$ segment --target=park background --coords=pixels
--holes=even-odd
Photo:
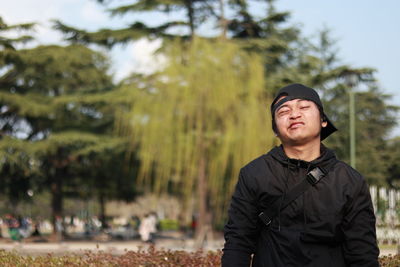
[[[118,217],[123,225],[135,216],[141,217],[150,212],[156,212],[165,227],[187,229],[196,221],[196,236],[201,239],[210,228],[220,232],[225,222],[229,201],[240,167],[278,143],[271,130],[269,104],[276,90],[289,83],[300,82],[317,89],[323,98],[327,113],[340,130],[324,143],[336,151],[339,158],[351,164],[364,175],[370,185],[382,236],[396,236],[399,216],[400,144],[398,122],[399,84],[395,81],[398,58],[397,11],[400,5],[394,1],[361,1],[326,3],[319,1],[115,1],[64,1],[16,1],[4,3],[1,10],[0,101],[1,213],[47,219],[56,225],[56,218],[78,217],[83,220],[96,216],[104,224]]]

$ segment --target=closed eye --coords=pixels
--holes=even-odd
[[[278,111],[278,116],[282,116],[288,114],[289,113],[289,109],[282,109]]]

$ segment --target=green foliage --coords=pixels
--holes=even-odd
[[[390,153],[387,148],[387,142],[389,134],[396,124],[396,114],[399,108],[388,103],[391,96],[384,94],[375,82],[374,70],[370,68],[353,68],[349,66],[340,64],[335,41],[331,39],[329,30],[323,29],[317,36],[316,40],[304,42],[302,46],[297,48],[296,57],[280,76],[291,82],[298,82],[306,84],[319,90],[324,103],[325,111],[339,130],[325,141],[328,146],[334,149],[340,159],[349,162],[350,147],[349,126],[349,90],[356,91],[355,95],[356,139],[356,156],[357,160],[356,167],[367,179],[369,183],[384,185],[387,175],[387,159]]]
[[[263,1],[267,4],[265,17],[258,18],[250,13],[249,1],[231,1],[234,9],[237,13],[234,19],[232,19],[228,25],[228,31],[232,36],[232,38],[238,41],[242,45],[244,49],[259,53],[263,58],[263,62],[265,69],[265,77],[268,88],[275,90],[289,83],[288,78],[288,68],[292,63],[294,56],[294,48],[300,37],[300,30],[294,26],[286,26],[289,18],[289,12],[277,12],[272,1]]]
[[[116,106],[108,105],[108,101],[116,103],[111,92],[113,88],[111,77],[107,74],[109,65],[108,60],[104,55],[81,45],[58,46],[49,45],[26,49],[13,50],[13,57],[3,57],[9,59],[6,65],[1,66],[3,70],[0,77],[0,103],[2,112],[0,116],[0,128],[4,136],[0,142],[0,155],[2,159],[0,170],[2,177],[3,192],[15,202],[22,200],[27,197],[26,190],[51,191],[53,215],[62,215],[63,198],[65,195],[86,198],[101,198],[103,203],[105,198],[116,198],[131,199],[135,196],[131,168],[123,168],[123,163],[132,163],[124,159],[126,140],[112,134]],[[2,56],[9,51],[1,50]]]
[[[357,92],[355,96],[356,104],[356,158],[357,156],[356,166],[359,171],[365,175],[369,182],[384,184],[387,173],[387,166],[385,160],[387,157],[387,148],[386,143],[387,137],[396,122],[395,119],[396,107],[389,105],[385,102],[386,96],[380,92],[377,88],[371,87],[366,91]],[[335,124],[341,130],[327,140],[330,146],[334,148],[339,157],[345,161],[349,161],[349,132],[346,130],[349,129],[348,121],[349,115],[349,100],[348,87],[342,85],[333,89],[331,93],[335,92],[335,96],[329,101],[327,113],[331,115],[336,120]]]
[[[179,228],[180,226],[178,221],[170,219],[163,219],[159,221],[159,227],[161,231],[168,231],[172,230],[175,231],[179,230]]]
[[[148,87],[142,88],[133,88],[133,108],[124,120],[131,131],[133,145],[139,149],[138,155],[141,160],[140,179],[152,185],[156,192],[167,191],[172,183],[174,190],[189,197],[197,186],[200,168],[199,161],[206,159],[205,172],[208,185],[206,190],[210,197],[210,203],[216,217],[221,216],[219,211],[227,202],[236,180],[239,168],[251,159],[263,153],[272,146],[273,135],[270,126],[270,118],[266,108],[268,100],[264,91],[263,68],[259,57],[245,52],[232,42],[212,41],[195,39],[190,43],[175,43],[167,48],[168,64],[164,71],[154,75]]]
[[[194,0],[190,1],[184,0],[132,0],[132,4],[129,4],[109,9],[110,14],[113,16],[119,15],[120,17],[129,13],[145,13],[149,12],[156,13],[160,12],[165,13],[180,13],[184,12],[186,18],[183,20],[168,20],[161,24],[155,26],[151,26],[137,20],[124,28],[118,29],[103,29],[93,32],[89,32],[85,30],[72,27],[65,24],[57,20],[54,21],[54,28],[64,33],[65,39],[73,43],[89,44],[93,43],[110,48],[117,44],[124,44],[142,38],[169,38],[179,36],[185,38],[195,36],[195,30],[211,16],[215,17],[212,4],[215,0]],[[170,33],[177,28],[188,28],[184,35]],[[177,16],[169,16],[174,19]],[[98,2],[103,3],[104,1],[99,0]]]
[[[10,203],[16,203],[21,200],[25,200],[29,199],[27,192],[32,186],[33,182],[32,181],[40,176],[40,172],[37,160],[34,156],[36,150],[29,146],[29,142],[8,137],[3,137],[0,143],[0,171],[1,175],[0,184],[0,190],[2,197],[10,201]],[[15,209],[15,206],[11,207]]]
[[[24,49],[16,51],[16,60],[8,65],[4,74],[0,76],[0,103],[3,110],[1,114],[3,133],[14,135],[19,131],[24,131],[28,139],[34,139],[47,134],[50,130],[58,131],[64,128],[83,127],[88,126],[90,122],[101,120],[109,124],[104,118],[95,118],[102,115],[96,111],[94,106],[80,104],[76,102],[66,102],[62,97],[73,95],[78,96],[82,99],[87,95],[91,93],[110,90],[111,86],[111,78],[106,74],[108,63],[104,56],[85,47],[78,45],[71,45],[66,47],[56,46],[41,46],[31,49]],[[21,127],[21,123],[26,123],[29,127]]]
[[[397,137],[388,141],[387,148],[388,153],[387,160],[388,171],[387,180],[390,186],[396,189],[400,189],[400,138]]]
[[[29,35],[22,35],[15,38],[10,38],[2,35],[4,34],[4,33],[17,30],[20,31],[28,31],[32,30],[35,25],[34,23],[30,23],[18,24],[12,25],[6,24],[2,17],[0,17],[0,47],[3,51],[6,50],[15,50],[15,45],[28,42],[32,40],[32,37]],[[3,56],[0,59],[4,60]],[[1,61],[0,61],[1,64],[3,62]]]
[[[396,123],[398,107],[387,104],[389,98],[375,83],[374,70],[370,68],[356,68],[339,63],[337,49],[329,31],[325,29],[318,33],[316,40],[303,37],[299,28],[288,24],[290,13],[276,11],[273,0],[262,1],[266,9],[265,16],[258,17],[251,13],[250,3],[257,1],[235,0],[224,1],[204,0],[189,1],[179,0],[134,0],[108,10],[112,16],[126,16],[139,13],[156,14],[181,14],[182,20],[172,16],[165,22],[158,25],[148,25],[139,21],[120,29],[103,29],[93,32],[74,28],[55,20],[55,25],[73,45],[65,46],[41,46],[30,49],[16,49],[17,45],[30,40],[29,36],[21,35],[15,38],[7,38],[5,32],[20,30],[32,30],[33,24],[8,25],[0,19],[0,148],[3,193],[9,197],[22,198],[27,187],[50,188],[51,183],[63,181],[61,191],[85,198],[91,197],[132,199],[135,178],[139,177],[140,184],[157,192],[168,191],[189,198],[199,185],[201,175],[206,177],[206,194],[204,198],[218,219],[223,214],[240,166],[264,152],[274,144],[268,111],[269,95],[288,83],[299,82],[315,88],[322,94],[326,112],[340,130],[325,142],[333,148],[341,159],[348,161],[349,150],[348,121],[349,114],[348,97],[349,88],[357,87],[356,102],[357,168],[372,183],[384,183],[388,176],[394,184],[398,175],[398,141],[388,142],[388,135]],[[117,44],[145,38],[164,38],[164,53],[169,62],[160,72],[149,75],[131,75],[116,90],[108,73],[109,62],[105,56],[82,45],[96,44],[110,48]],[[209,18],[219,22],[218,26],[231,40],[224,42],[209,37],[207,41],[195,36],[197,29]],[[177,42],[173,31],[178,28],[187,29]],[[229,11],[230,17],[225,17],[225,9]],[[132,157],[124,155],[128,149]],[[105,5],[109,1],[97,0]],[[140,171],[136,168],[140,160]]]
[[[265,56],[266,85],[267,91],[272,92],[290,83],[302,83],[315,88],[321,93],[325,106],[325,111],[340,130],[326,140],[327,145],[335,150],[340,159],[348,162],[350,149],[348,128],[349,112],[349,90],[353,90],[356,85],[359,89],[356,95],[356,112],[357,168],[367,179],[370,183],[385,184],[385,179],[388,175],[388,167],[387,160],[394,150],[388,150],[386,143],[389,134],[396,124],[396,115],[398,107],[388,104],[389,96],[384,94],[375,82],[374,69],[368,68],[355,68],[341,64],[338,55],[338,50],[329,30],[323,28],[312,40],[301,37],[299,30],[294,27],[282,28],[282,22],[287,22],[288,14],[284,12],[276,12],[272,1],[268,1],[268,13],[266,18],[258,20],[249,13],[248,1],[233,1],[239,6],[237,19],[232,22],[230,30],[234,33],[233,37],[243,43],[245,48],[256,51]]]
[[[49,46],[41,46],[31,49],[23,49],[18,51],[20,61],[7,71],[4,75],[9,83],[14,83],[19,79],[19,83],[14,85],[14,90],[18,93],[39,93],[52,97],[67,94],[88,92],[105,88],[110,88],[111,84],[110,79],[105,73],[108,69],[109,65],[107,59],[101,54],[81,45],[71,45],[64,47],[51,45]]]

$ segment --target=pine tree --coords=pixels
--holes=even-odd
[[[0,142],[2,161],[0,168],[3,178],[2,183],[9,186],[4,189],[13,200],[22,199],[27,189],[50,191],[52,196],[52,204],[53,218],[63,215],[63,199],[68,191],[75,191],[77,195],[83,195],[82,190],[89,185],[106,186],[101,189],[95,187],[90,196],[122,198],[121,192],[135,193],[131,182],[125,191],[115,187],[115,183],[124,182],[129,175],[115,169],[122,165],[112,165],[119,158],[123,161],[126,139],[113,135],[112,127],[114,123],[115,107],[108,105],[107,101],[113,102],[111,97],[113,86],[111,78],[108,74],[108,61],[103,55],[80,45],[70,45],[65,47],[52,45],[40,46],[30,49],[17,49],[12,45],[16,40],[9,40],[1,52],[2,64],[2,74],[0,78],[1,126],[3,138]],[[84,176],[83,161],[87,162],[91,157],[103,163],[92,171],[90,176]],[[110,177],[113,169],[116,180]],[[6,38],[2,38],[5,44]]]
[[[83,29],[78,29],[67,25],[59,21],[55,21],[55,28],[66,34],[66,40],[85,44],[93,43],[110,48],[117,44],[124,44],[128,42],[137,40],[141,38],[165,38],[169,39],[173,37],[180,36],[185,39],[192,38],[196,35],[196,30],[211,16],[215,18],[215,0],[132,0],[132,4],[115,7],[108,10],[112,16],[124,16],[129,14],[142,13],[159,13],[174,14],[184,12],[184,20],[177,20],[171,19],[159,25],[155,26],[146,25],[144,22],[136,21],[124,28],[118,29],[103,29],[93,32],[89,32]],[[183,28],[185,29],[183,34],[174,33],[174,28]],[[98,0],[101,4],[106,1]]]
[[[35,168],[32,151],[26,148],[23,143],[8,137],[8,135],[17,135],[23,123],[13,112],[11,108],[6,103],[6,98],[11,98],[15,92],[15,88],[12,83],[13,75],[7,75],[7,70],[13,65],[20,64],[20,59],[16,48],[28,42],[33,38],[29,35],[20,35],[14,38],[7,37],[7,33],[13,31],[30,33],[35,25],[32,23],[9,25],[0,17],[0,73],[3,73],[0,77],[0,153],[1,161],[0,165],[1,177],[0,181],[2,194],[8,201],[14,211],[19,201],[28,199],[27,191],[31,186],[31,179],[38,176],[37,168]]]
[[[349,103],[349,92],[353,91],[355,98],[355,107],[356,167],[366,178],[370,184],[386,184],[387,166],[384,159],[387,158],[387,142],[389,134],[396,124],[395,118],[398,107],[387,103],[391,96],[383,93],[376,83],[375,70],[371,68],[355,68],[341,63],[336,43],[331,37],[329,29],[324,29],[319,32],[316,43],[304,42],[306,50],[305,56],[299,57],[302,63],[297,66],[302,66],[301,71],[292,71],[291,73],[297,73],[296,79],[319,90],[325,103],[326,112],[337,127],[339,131],[327,139],[326,144],[335,150],[339,158],[350,163]]]

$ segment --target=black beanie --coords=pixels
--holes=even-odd
[[[281,88],[278,92],[271,105],[272,124],[275,132],[276,132],[275,117],[275,113],[276,109],[286,102],[291,100],[298,99],[302,99],[311,101],[315,103],[318,107],[321,113],[323,120],[327,122],[327,126],[321,129],[321,141],[337,130],[337,129],[329,119],[324,112],[322,103],[318,94],[314,89],[305,86],[301,84],[292,84],[285,87]],[[277,101],[281,96],[287,96],[279,101]]]

